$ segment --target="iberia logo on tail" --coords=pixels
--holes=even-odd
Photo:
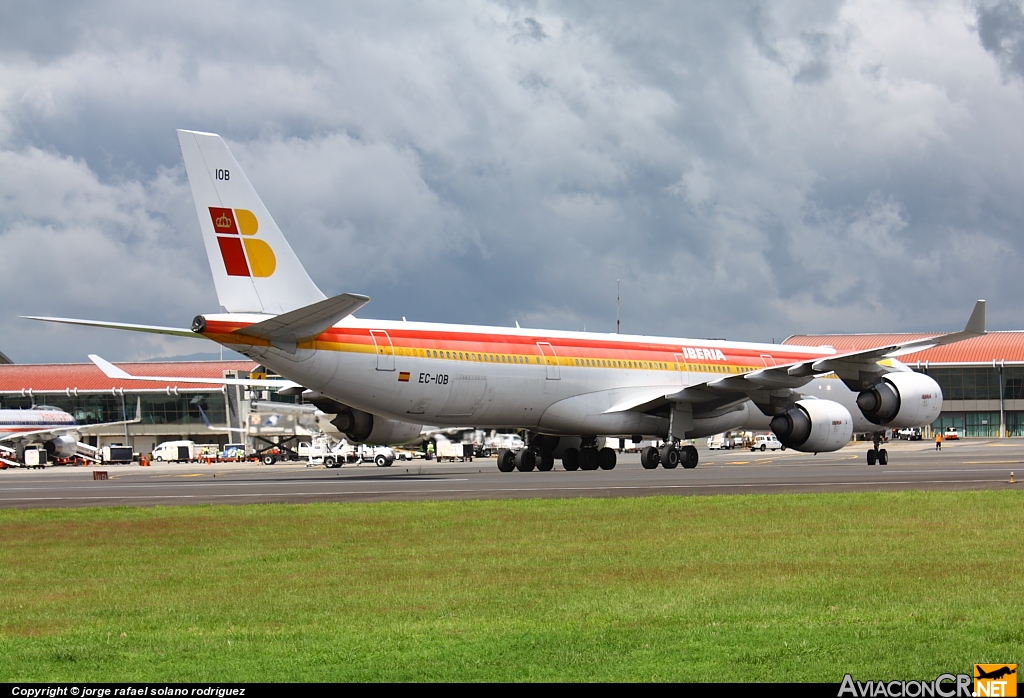
[[[226,272],[230,276],[257,277],[269,277],[274,273],[276,266],[276,258],[272,249],[266,242],[255,237],[259,227],[257,218],[250,210],[209,207],[210,213]]]

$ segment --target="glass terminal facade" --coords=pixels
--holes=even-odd
[[[37,394],[34,398],[15,395],[0,395],[0,409],[27,409],[44,405],[56,407],[72,415],[79,424],[85,425],[134,419],[137,400],[141,398],[142,425],[204,425],[203,412],[211,425],[223,425],[228,423],[228,402],[225,395],[219,391],[168,395],[161,393],[127,393],[123,397],[111,394],[81,394],[77,396],[68,396],[60,394]]]
[[[965,366],[961,367],[935,367],[914,369],[933,377],[943,390],[944,412],[932,425],[933,430],[943,431],[948,427],[955,427],[961,435],[967,437],[998,437],[1000,423],[999,400],[1003,401],[1007,436],[1024,436],[1024,411],[1015,409],[1021,404],[1009,401],[1024,401],[1024,366]],[[964,409],[948,409],[949,402],[987,401],[985,409],[969,409],[967,405],[961,405]]]

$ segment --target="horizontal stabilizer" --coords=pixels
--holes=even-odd
[[[172,383],[176,384],[181,383],[225,385],[235,385],[272,388],[284,388],[298,386],[295,382],[284,380],[249,379],[203,378],[168,376],[140,376],[132,375],[115,366],[101,357],[92,354],[88,357],[109,378],[120,380],[150,381]]]
[[[196,338],[203,339],[190,329],[188,329],[112,322],[52,317],[30,316],[20,316],[24,319],[57,323],[107,328],[149,333]]]
[[[344,318],[349,316],[368,303],[370,299],[364,295],[345,293],[282,314],[237,330],[233,333],[266,340],[275,346],[294,352],[296,343],[311,340]]]

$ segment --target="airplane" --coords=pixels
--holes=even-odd
[[[56,407],[43,405],[29,409],[0,409],[0,467],[21,466],[25,449],[33,445],[41,445],[50,458],[69,458],[82,454],[95,461],[100,450],[79,441],[79,436],[85,433],[101,431],[113,426],[137,423],[141,422],[141,399],[138,399],[135,419],[87,425],[79,425],[72,415]]]
[[[978,676],[975,678],[984,679],[999,679],[1017,672],[1015,668],[1011,669],[1009,665],[1005,665],[990,672],[987,672],[981,669],[980,666],[976,669]]]
[[[179,129],[178,137],[222,313],[198,314],[188,329],[66,318],[30,317],[35,320],[209,339],[244,355],[278,373],[285,381],[236,381],[300,392],[327,414],[351,442],[396,445],[418,437],[422,424],[522,430],[528,438],[525,449],[499,452],[500,471],[551,470],[557,457],[566,470],[614,469],[616,451],[600,447],[599,437],[664,439],[664,446],[641,451],[641,464],[647,469],[697,466],[698,450],[682,441],[735,429],[772,430],[785,447],[804,452],[830,452],[846,446],[855,432],[873,435],[866,462],[886,465],[889,454],[880,446],[883,430],[929,425],[941,412],[942,392],[935,380],[900,363],[896,356],[985,334],[985,301],[978,300],[964,330],[842,354],[833,348],[484,326],[362,319],[353,315],[371,300],[355,292],[328,297],[315,285],[219,134]],[[176,377],[132,376],[100,359],[101,369],[122,379],[183,381]]]

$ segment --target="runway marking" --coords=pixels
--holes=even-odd
[[[1020,460],[1014,460],[1012,461],[966,461],[962,464],[1020,464],[1024,463],[1024,461]]]
[[[897,471],[882,471],[883,474],[918,473],[962,473],[975,472],[979,473],[984,472],[1008,472],[1006,468],[989,468],[985,469],[935,469],[913,470],[906,469]]]
[[[232,486],[236,487],[247,486],[253,487],[264,486],[268,484],[280,486],[295,485],[309,485],[305,479],[292,481],[276,481],[234,482],[227,480],[216,483],[172,483],[172,486],[181,487],[200,487],[207,488],[213,486]],[[413,482],[453,482],[468,481],[469,478],[402,477],[404,478],[390,481],[390,484],[399,484]],[[332,485],[363,482],[375,484],[382,482],[380,477],[361,481],[354,478],[346,478],[335,480],[320,480],[319,482]],[[159,485],[141,483],[119,485],[117,489],[134,488],[152,488],[160,486],[166,486],[166,482]],[[27,491],[53,489],[52,487],[38,487],[14,487],[4,488],[4,492],[17,491]],[[103,485],[92,486],[88,485],[75,485],[62,487],[64,489],[92,490]]]
[[[893,481],[845,482],[713,484],[625,486],[534,488],[497,488],[433,490],[423,491],[423,494],[449,494],[499,492],[541,492],[564,491],[569,492],[592,491],[732,488],[781,487],[814,487],[837,486],[951,484],[991,482],[1004,483],[1004,480],[972,480]],[[0,498],[0,502],[7,501],[21,502],[42,501],[121,500],[196,499],[202,498],[281,497],[309,496],[378,495],[395,494],[394,490],[379,490],[375,491],[322,492],[214,494],[207,495],[90,496],[70,497]]]

